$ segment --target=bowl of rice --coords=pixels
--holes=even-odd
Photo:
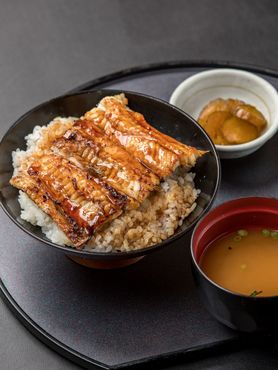
[[[207,152],[189,172],[179,167],[169,176],[163,179],[157,188],[138,208],[127,210],[96,232],[82,250],[75,249],[57,224],[32,201],[26,194],[10,185],[9,180],[18,169],[23,158],[36,150],[44,135],[50,135],[54,128],[60,127],[64,130],[72,125],[75,120],[96,105],[104,96],[119,94],[123,91],[109,90],[97,90],[61,96],[44,103],[31,110],[17,120],[10,128],[1,140],[0,149],[0,191],[2,208],[14,223],[31,236],[44,243],[65,253],[77,262],[96,268],[107,268],[120,267],[133,263],[147,254],[166,246],[170,246],[176,240],[192,229],[195,224],[208,210],[212,204],[218,190],[220,179],[220,167],[218,155],[212,142],[203,129],[188,115],[179,109],[159,99],[134,92],[124,92],[128,100],[130,109],[143,114],[147,121],[158,130],[186,144]]]

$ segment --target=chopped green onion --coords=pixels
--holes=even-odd
[[[270,230],[266,229],[262,229],[261,234],[262,232],[263,236],[268,237],[270,236]]]
[[[278,239],[278,232],[276,231],[272,231],[270,234],[273,239]]]
[[[237,235],[233,238],[233,240],[238,242],[239,241],[242,239],[241,236]]]
[[[264,291],[258,291],[254,290],[250,295],[251,297],[255,297],[263,292]]]
[[[237,231],[237,234],[242,237],[244,237],[248,235],[248,231],[243,229],[241,229]]]

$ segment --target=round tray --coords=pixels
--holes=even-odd
[[[0,264],[1,288],[2,295],[15,314],[28,329],[54,350],[87,368],[102,368],[111,369],[151,365],[191,358],[193,354],[199,355],[221,348],[228,350],[241,340],[239,335],[219,324],[211,318],[199,301],[191,275],[189,249],[189,234],[170,247],[146,258],[134,265],[123,269],[111,271],[100,271],[88,269],[74,263],[55,250],[51,250],[22,232],[1,212],[0,216],[1,228]],[[244,69],[256,73],[278,88],[278,72],[245,65],[202,61],[204,62],[180,62],[151,65],[118,72],[89,82],[73,90],[78,91],[101,88],[122,89],[140,92],[168,100],[175,87],[183,80],[193,74],[202,70],[227,67]],[[278,178],[277,169],[271,159],[278,154],[278,134],[257,152],[246,158],[222,161],[222,184],[214,205],[233,198],[258,195],[278,197],[277,182]],[[1,134],[9,127],[2,125]]]

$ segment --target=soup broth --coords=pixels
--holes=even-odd
[[[211,243],[205,250],[200,261],[200,266],[203,272],[213,281],[219,285],[229,290],[246,295],[253,296],[269,296],[278,295],[278,232],[273,230],[263,229],[244,229],[227,235]]]

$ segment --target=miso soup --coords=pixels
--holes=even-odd
[[[269,296],[278,295],[278,231],[267,229],[242,229],[222,237],[211,243],[205,250],[200,261],[200,266],[202,270],[212,281],[225,288],[234,292],[252,296]]]

